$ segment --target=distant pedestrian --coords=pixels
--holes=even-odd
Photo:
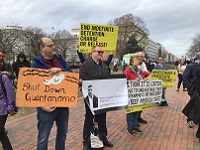
[[[22,52],[18,54],[20,55],[17,56],[17,61],[13,64],[12,68],[13,66],[13,72],[14,70],[15,74],[17,77],[18,79],[19,70],[20,68],[25,67],[30,67],[31,65],[29,61],[27,59],[26,55]]]
[[[177,70],[178,69],[179,61],[177,61],[179,60],[175,61],[175,69]]]
[[[181,59],[180,64],[178,66],[178,77],[179,81],[178,79],[177,89],[177,93],[179,91],[181,83],[182,83],[183,79],[182,80],[183,73],[186,67],[185,63],[183,59]],[[186,91],[185,85],[183,82],[183,91]]]
[[[113,67],[113,71],[117,72],[118,70],[118,64],[117,60],[114,60]]]
[[[124,69],[125,70],[127,65],[125,61],[126,60],[122,60],[122,70],[124,73]]]

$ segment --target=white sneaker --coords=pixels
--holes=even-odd
[[[187,125],[189,128],[193,128],[193,121],[189,121],[188,120]]]

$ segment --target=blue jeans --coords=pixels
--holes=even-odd
[[[53,125],[54,121],[56,121],[57,128],[56,143],[55,150],[65,150],[65,144],[66,136],[68,128],[68,122],[69,112],[68,108],[57,108],[52,112],[46,112],[44,111],[40,108],[38,108],[38,112],[37,116],[38,122],[38,132],[39,130],[38,137],[37,150],[47,150],[48,140],[51,129]]]
[[[127,113],[126,115],[127,125],[127,129],[137,128],[138,122],[139,112],[133,112],[131,113]]]

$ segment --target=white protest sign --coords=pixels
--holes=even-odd
[[[103,79],[99,75],[100,79],[95,79],[83,80],[82,89],[83,94],[86,102],[90,108],[93,114],[97,114],[108,111],[123,109],[128,105],[128,95],[127,84],[127,80],[125,75],[118,75],[117,79],[116,76],[112,75],[105,76],[107,77]]]
[[[133,106],[145,104],[159,102],[161,100],[162,90],[162,81],[160,80],[129,80],[128,83],[128,88],[129,102],[129,106]]]

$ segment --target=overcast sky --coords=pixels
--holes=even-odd
[[[51,32],[65,29],[69,31],[73,28],[78,27],[80,23],[106,24],[110,21],[129,13],[142,18],[150,32],[149,38],[156,42],[158,42],[164,46],[168,51],[179,57],[180,57],[186,53],[188,48],[192,42],[192,38],[194,38],[197,33],[200,33],[200,0],[35,0],[31,1],[25,0],[0,0],[0,26],[14,25],[18,24],[23,27],[27,27],[29,26],[42,28],[45,32],[49,33]]]

